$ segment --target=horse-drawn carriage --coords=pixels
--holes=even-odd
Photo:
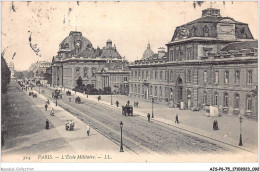
[[[122,106],[122,112],[123,116],[133,116],[133,107],[131,106]]]
[[[70,131],[72,131],[74,129],[75,123],[71,120],[67,120],[67,121],[65,125],[65,130]]]
[[[71,96],[71,91],[69,89],[66,93],[67,96]]]
[[[75,103],[80,103],[81,101],[80,97],[79,96],[75,98]]]
[[[34,93],[32,94],[33,98],[37,98],[37,93]]]
[[[56,89],[53,93],[52,91],[52,98],[58,99],[58,98],[62,99],[62,97],[61,90]]]
[[[29,96],[32,96],[33,94],[33,92],[29,92]]]

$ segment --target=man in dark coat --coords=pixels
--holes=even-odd
[[[176,118],[175,123],[179,124],[177,123],[179,123],[178,117],[178,114],[176,114]]]
[[[150,122],[150,114],[148,112],[147,119],[148,117],[148,122]]]
[[[49,129],[49,122],[47,118],[46,123],[46,129]]]
[[[130,105],[130,101],[129,100],[127,101],[128,107]]]
[[[45,107],[45,111],[47,111],[48,106],[46,102]]]

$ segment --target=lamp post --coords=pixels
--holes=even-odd
[[[152,98],[152,118],[154,118],[153,109],[154,98]]]
[[[40,93],[40,83],[39,85],[39,95]]]
[[[123,122],[121,120],[120,124],[121,132],[121,139],[120,152],[124,152],[123,149],[123,145],[122,134]]]
[[[242,122],[243,118],[242,115],[239,115],[240,127],[240,137],[239,146],[243,146],[242,139]]]

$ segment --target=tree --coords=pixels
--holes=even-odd
[[[33,78],[34,76],[34,72],[33,71],[29,71],[28,76],[28,78]]]
[[[1,57],[1,84],[2,88],[1,89],[2,93],[5,93],[7,89],[7,85],[10,83],[11,73],[11,72],[3,56],[4,55],[2,52]]]
[[[81,76],[77,79],[77,85],[78,87],[82,86],[83,82]]]
[[[22,79],[24,76],[23,72],[19,72],[15,71],[15,78],[18,79]]]

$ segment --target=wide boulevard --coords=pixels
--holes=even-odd
[[[86,97],[80,96],[82,102],[78,104],[75,103],[75,98],[79,95],[66,96],[63,90],[63,98],[58,100],[58,105],[62,107],[65,110],[70,112],[84,122],[88,123],[93,128],[112,141],[119,145],[121,140],[121,132],[119,123],[123,120],[123,146],[136,153],[164,153],[168,154],[191,153],[218,153],[232,151],[229,147],[214,141],[201,137],[198,135],[182,131],[170,125],[168,125],[155,121],[148,122],[146,118],[137,115],[131,116],[122,116],[121,106],[117,108],[108,106],[97,101],[90,100]],[[41,87],[41,91],[44,96],[52,101],[56,102],[52,97],[53,89]],[[69,96],[72,99],[69,102]],[[38,87],[34,88],[38,91]]]

